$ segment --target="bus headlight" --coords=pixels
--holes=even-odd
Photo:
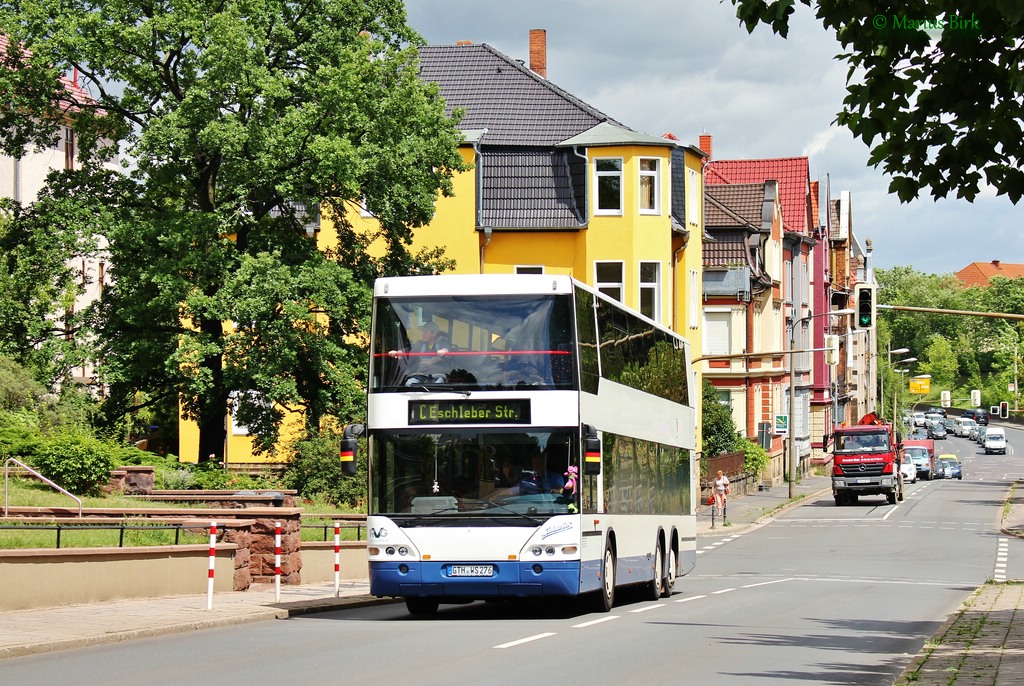
[[[539,546],[534,546],[531,550],[532,554],[536,556],[540,556],[542,553],[542,548]]]
[[[404,556],[408,555],[409,552],[407,547],[406,546],[402,546],[398,548],[398,555],[400,556]]]
[[[553,546],[549,546],[545,549],[545,553],[549,556],[551,556],[555,554],[555,549]]]
[[[390,546],[385,549],[386,554],[390,556],[395,554],[395,548],[391,546]]]

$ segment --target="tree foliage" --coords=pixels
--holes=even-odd
[[[61,194],[75,200],[76,213],[65,210],[59,225],[77,237],[99,234],[106,240],[113,281],[94,314],[112,415],[122,415],[137,407],[140,389],[151,404],[180,397],[185,415],[200,425],[200,457],[222,452],[225,413],[235,399],[240,419],[260,434],[264,447],[275,442],[285,406],[304,409],[311,424],[329,412],[345,416],[358,403],[370,283],[375,276],[438,268],[439,253],[410,254],[411,232],[431,220],[437,195],[450,193],[452,173],[462,168],[456,122],[447,116],[436,88],[419,80],[415,48],[422,41],[406,24],[403,4],[396,0],[309,0],[139,3],[128,0],[73,2],[43,0],[0,7],[0,29],[10,40],[0,73],[0,90],[9,106],[0,111],[0,149],[13,156],[52,144],[69,117],[74,123],[80,168],[61,177]],[[340,239],[321,253],[304,231],[319,221],[319,207],[332,214]],[[378,234],[357,235],[343,217],[356,203],[366,207],[380,223]],[[58,80],[74,70],[91,100],[77,97]],[[373,260],[363,248],[375,238],[387,245],[385,256]],[[114,172],[98,165],[120,153],[130,162]]]
[[[726,452],[731,452],[737,449],[737,429],[730,408],[720,403],[714,387],[709,380],[704,379],[702,390],[703,395],[702,404],[702,443],[704,456],[714,456]]]
[[[849,65],[846,96],[837,120],[871,148],[870,162],[891,176],[890,190],[906,203],[927,189],[937,199],[952,194],[972,201],[986,183],[1016,203],[1024,193],[1024,77],[1024,53],[1021,49],[1021,37],[1024,33],[1024,4],[1002,0],[980,0],[968,3],[951,0],[915,0],[911,2],[826,2],[819,0],[800,0],[829,31],[833,31],[845,51],[837,57]],[[732,0],[740,20],[750,32],[763,23],[786,38],[791,17],[798,9],[797,0]]]

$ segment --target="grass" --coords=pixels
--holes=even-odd
[[[53,525],[38,525],[15,530],[0,530],[0,549],[56,549],[58,532]],[[71,525],[61,525],[60,536],[60,549],[70,548],[119,547],[121,533],[119,529],[94,529]],[[126,529],[124,533],[123,547],[133,547],[175,545],[175,531],[170,529],[157,529],[155,525],[147,525],[141,520],[136,523],[125,522],[130,526],[137,526],[141,529]],[[201,544],[208,541],[208,536],[195,530],[181,531],[177,544],[181,545],[194,544]],[[49,530],[41,527],[50,526]]]

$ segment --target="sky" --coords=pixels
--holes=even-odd
[[[974,203],[953,199],[934,201],[929,195],[905,205],[888,192],[889,178],[867,164],[870,148],[834,123],[845,93],[847,66],[834,58],[842,48],[800,3],[787,40],[763,26],[748,35],[729,0],[645,0],[636,4],[622,0],[405,0],[409,24],[430,44],[452,44],[461,39],[486,44],[529,65],[529,30],[547,30],[547,79],[634,130],[658,136],[670,131],[685,143],[697,144],[700,133],[712,134],[714,159],[744,159],[809,156],[811,179],[829,184],[834,200],[841,191],[851,191],[853,230],[862,244],[871,238],[876,269],[907,265],[928,274],[950,274],[974,262],[1024,262],[1024,234],[1019,225],[1020,209],[987,188]]]

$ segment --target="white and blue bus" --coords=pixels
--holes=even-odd
[[[610,610],[618,587],[639,584],[651,599],[671,594],[676,576],[692,570],[696,556],[695,384],[687,342],[676,334],[566,275],[444,275],[378,279],[374,291],[367,420],[369,489],[368,536],[370,594],[405,598],[410,613],[433,614],[440,604],[537,596],[585,596],[597,610]]]

